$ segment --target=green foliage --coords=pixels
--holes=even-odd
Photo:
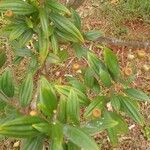
[[[78,13],[74,10],[70,10],[55,0],[44,0],[40,1],[32,0],[16,0],[12,2],[11,0],[0,0],[0,11],[8,21],[6,25],[2,30],[8,38],[13,50],[15,57],[12,65],[17,65],[22,62],[23,58],[29,58],[29,65],[27,70],[24,74],[24,79],[18,85],[14,76],[13,67],[9,67],[5,68],[4,65],[7,59],[4,49],[0,50],[0,65],[3,69],[0,79],[0,112],[2,112],[0,123],[0,136],[19,138],[22,140],[22,149],[35,150],[42,150],[46,140],[49,145],[49,148],[53,150],[61,150],[65,149],[70,150],[99,150],[99,147],[91,136],[103,132],[105,129],[111,142],[114,147],[118,142],[119,136],[128,132],[128,125],[122,115],[124,114],[130,117],[141,126],[144,126],[144,120],[139,110],[139,101],[149,101],[149,96],[139,90],[134,89],[120,82],[122,78],[120,71],[119,62],[114,52],[110,48],[103,47],[103,54],[104,58],[100,59],[94,52],[85,47],[84,40],[94,41],[101,36],[101,32],[97,31],[91,31],[84,33],[81,30],[81,21]],[[60,46],[66,44],[75,50],[75,57],[86,60],[87,66],[83,68],[79,78],[73,77],[67,77],[66,83],[62,85],[55,81],[51,82],[48,80],[50,76],[46,71],[46,65],[55,65],[62,66],[63,62],[68,58],[68,54],[66,50],[61,51]],[[117,84],[121,84],[122,87],[121,92],[114,89]],[[33,103],[37,105],[32,108]],[[108,104],[112,106],[108,109]],[[90,93],[94,94],[91,97]]]

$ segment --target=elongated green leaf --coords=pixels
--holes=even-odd
[[[140,90],[135,89],[131,88],[126,88],[128,89],[124,89],[124,91],[127,95],[137,99],[137,100],[142,101],[146,101],[150,102],[150,100],[149,96],[148,96],[143,92]]]
[[[52,127],[51,131],[52,129],[51,139],[52,137],[52,143],[50,147],[51,147],[51,150],[63,150],[62,141],[63,143],[63,127],[60,123],[56,122],[58,123],[53,123]]]
[[[9,105],[7,102],[7,105],[4,109],[4,111],[6,115],[6,116],[10,117],[8,116],[12,116],[12,119],[15,119],[22,116],[21,112],[18,112],[20,111],[16,109],[18,108],[14,108],[16,107]]]
[[[82,46],[82,45],[75,43],[73,45],[73,49],[74,49],[76,54],[78,58],[79,58],[83,57],[81,56],[86,57],[87,53],[87,49]]]
[[[78,97],[76,93],[72,90],[71,89],[67,100],[67,120],[69,123],[78,124],[79,124],[80,118],[80,109]]]
[[[8,67],[4,73],[3,73],[1,77],[0,83],[1,87],[0,85],[2,92],[3,90],[3,93],[9,97],[13,97],[14,95],[14,89],[15,91],[13,80],[13,76],[11,71]]]
[[[100,149],[97,145],[93,139],[80,129],[78,129],[78,128],[67,125],[65,126],[64,127],[64,134],[68,139],[70,141],[76,145],[86,150],[98,150]]]
[[[95,119],[91,121],[86,123],[87,124],[82,125],[82,130],[91,135],[94,135],[105,130],[106,129],[108,129],[114,127],[118,125],[118,122],[117,121],[112,119],[112,118],[105,116],[102,118]]]
[[[98,39],[98,38],[102,36],[102,33],[99,31],[90,31],[85,33],[85,37],[87,40],[94,41]]]
[[[65,13],[69,15],[70,14],[71,14],[69,10],[63,5],[59,2],[56,1],[58,0],[47,0],[46,5],[48,8],[57,13]]]
[[[124,112],[125,112],[135,121],[141,125],[145,124],[144,123],[143,116],[141,115],[137,105],[137,103],[134,103],[136,102],[132,100],[127,97],[120,96],[121,108]]]
[[[59,39],[61,39],[61,41],[68,42],[68,41],[72,42],[77,43],[79,42],[77,38],[70,34],[66,33],[62,31],[56,30],[56,33]]]
[[[119,111],[121,106],[119,96],[115,95],[112,95],[111,100],[111,104],[117,112],[118,111]]]
[[[102,111],[104,107],[105,103],[105,101],[106,101],[104,96],[97,96],[90,104],[87,108],[84,114],[85,117],[87,117],[91,116],[93,110],[96,108],[100,109]]]
[[[111,84],[111,79],[109,74],[105,66],[101,60],[97,58],[98,57],[94,54],[90,52],[88,52],[88,62],[90,66],[94,71],[100,78],[104,85],[108,87],[110,87],[112,83]]]
[[[25,23],[21,23],[17,25],[16,25],[10,33],[9,39],[12,40],[18,39],[25,31],[29,29]]]
[[[105,115],[103,116],[110,118],[111,118],[119,123],[115,126],[107,129],[108,136],[112,145],[115,146],[118,144],[118,135],[120,135],[124,134],[128,132],[128,126],[124,119],[122,119],[122,117],[116,113],[114,112],[105,112]]]
[[[81,82],[75,78],[73,77],[69,77],[67,78],[70,84],[77,89],[84,93],[86,93],[86,86]]]
[[[44,122],[45,123],[32,124],[32,127],[36,129],[36,130],[49,136],[51,135],[51,131],[52,125],[48,123]]]
[[[66,123],[67,119],[67,100],[62,96],[61,95],[60,100],[58,106],[58,120],[63,123]]]
[[[43,147],[44,142],[44,138],[41,136],[37,136],[39,137],[29,138],[25,140],[23,140],[22,148],[20,149],[25,150],[43,150],[44,145]]]
[[[30,61],[28,68],[28,73],[30,73],[34,75],[39,68],[39,66],[38,61],[36,56],[32,55],[31,59],[32,58]]]
[[[67,97],[68,97],[69,94],[71,89],[75,91],[74,92],[78,95],[78,98],[80,102],[80,104],[85,106],[89,104],[89,100],[86,95],[77,89],[69,86],[63,85],[65,86],[56,85],[55,87],[58,92],[63,95]]]
[[[43,64],[47,57],[49,49],[49,38],[41,31],[39,31],[39,61],[41,65]]]
[[[52,49],[54,54],[57,54],[58,53],[58,49],[59,49],[57,37],[53,34],[51,37],[51,43]]]
[[[65,32],[66,34],[70,34],[80,42],[83,43],[84,41],[83,37],[80,32],[75,26],[75,25],[70,22],[67,18],[57,14],[53,13],[50,14],[50,19],[54,22],[55,26],[61,31]]]
[[[49,27],[48,29],[49,23],[48,18],[48,14],[45,8],[40,8],[39,12],[39,16],[42,30],[43,31],[45,36],[48,37],[49,33]]]
[[[117,132],[112,128],[111,128],[107,130],[108,136],[110,141],[113,147],[114,145],[114,147],[117,146],[118,142],[118,139]]]
[[[91,68],[87,68],[86,72],[85,70],[84,80],[86,85],[91,88],[93,87],[95,78],[94,77],[94,73],[92,69]]]
[[[0,3],[0,12],[4,12],[8,10],[14,11],[12,12],[18,15],[26,15],[36,12],[37,10],[35,7],[24,1],[18,0],[12,0],[14,1],[8,0],[1,0]]]
[[[72,17],[74,23],[76,27],[80,30],[81,28],[81,20],[79,14],[77,13],[78,12],[73,9],[71,9]]]
[[[92,92],[96,92],[94,93],[99,94],[101,90],[99,83],[95,77],[94,82],[94,84],[92,89],[90,89],[94,91]]]
[[[26,57],[24,56],[31,57],[32,55],[32,51],[30,49],[26,48],[16,48],[15,51],[16,55],[22,57]]]
[[[66,61],[68,59],[69,55],[67,51],[67,50],[64,49],[62,50],[59,49],[58,54],[57,54],[61,61],[62,62]]]
[[[109,112],[105,111],[104,116],[104,117],[109,119],[110,118],[115,121],[119,123],[115,126],[113,127],[112,127],[117,134],[118,135],[126,134],[128,131],[128,125],[122,117],[115,112]]]
[[[47,62],[53,64],[60,64],[61,63],[61,59],[56,55],[53,53],[49,53],[47,58]]]
[[[111,81],[110,76],[107,71],[102,69],[101,67],[99,72],[100,78],[101,80],[105,86],[110,87],[112,85]]]
[[[39,135],[39,132],[32,127],[32,123],[33,124],[44,122],[44,120],[38,117],[26,116],[22,117],[20,117],[11,121],[7,121],[4,123],[0,125],[0,135],[1,135],[12,137],[16,137],[21,138],[30,137],[28,136],[33,137]]]
[[[104,58],[106,65],[108,68],[112,76],[112,77],[116,79],[118,76],[120,71],[119,67],[119,63],[117,59],[117,56],[111,51],[113,50],[109,50],[111,49],[105,47],[104,50]]]
[[[1,97],[0,100],[0,111],[3,111],[7,104],[7,103],[1,100]],[[1,96],[1,95],[0,94],[0,96]]]
[[[24,46],[31,40],[33,33],[32,29],[29,29],[25,31],[19,38],[19,43],[20,47],[23,47]]]
[[[43,77],[41,78],[40,87],[40,101],[39,105],[44,114],[48,116],[51,116],[54,110],[56,109],[57,105],[57,98],[55,92],[49,82]]]
[[[32,98],[33,88],[33,79],[31,74],[28,74],[27,77],[23,82],[20,88],[19,96],[20,98],[19,99],[22,106],[25,107],[28,105],[29,105],[30,102]]]
[[[80,148],[71,142],[68,142],[67,145],[67,150],[80,150]]]
[[[5,50],[0,49],[0,68],[5,64],[7,57],[4,51]]]

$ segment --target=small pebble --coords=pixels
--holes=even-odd
[[[144,50],[140,50],[137,52],[138,58],[144,58],[146,54]]]
[[[132,54],[128,54],[128,57],[127,55],[128,60],[132,60],[136,57]]]
[[[150,67],[147,65],[143,65],[142,69],[146,72],[148,72],[150,69]]]
[[[15,148],[19,147],[20,143],[20,141],[18,141],[13,144],[13,148]]]

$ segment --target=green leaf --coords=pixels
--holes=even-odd
[[[44,142],[44,138],[41,136],[37,136],[39,137],[30,138],[23,140],[22,148],[20,149],[25,150],[43,150],[44,145],[43,147]]]
[[[69,21],[70,20],[65,17],[58,14],[52,13],[50,15],[50,19],[53,21],[55,25],[59,30],[64,32],[64,33],[72,35],[72,37],[73,37],[79,41],[79,42],[83,43],[84,41],[83,37],[79,30],[76,28],[74,24]]]
[[[77,43],[79,42],[77,38],[72,35],[68,33],[66,33],[61,30],[62,31],[56,30],[56,34],[58,37],[58,39],[64,42],[68,42],[68,41],[72,42]]]
[[[73,45],[73,49],[74,49],[77,57],[80,58],[83,56],[84,58],[87,54],[87,49],[85,48],[81,45],[77,43],[74,43]]]
[[[86,118],[91,116],[92,115],[92,111],[96,108],[100,109],[102,111],[104,107],[105,103],[105,101],[106,101],[104,96],[97,96],[89,105],[86,109],[85,114],[84,112],[84,117],[86,117]]]
[[[32,55],[32,51],[30,49],[26,48],[16,48],[15,50],[15,54],[18,56],[23,57],[28,56],[26,57],[31,57]]]
[[[1,87],[0,85],[2,92],[3,90],[3,93],[9,97],[13,97],[14,95],[15,88],[14,85],[13,80],[13,76],[11,70],[8,68],[7,68],[4,73],[3,73],[1,77],[0,83]]]
[[[62,96],[61,95],[60,100],[58,106],[58,120],[63,123],[66,123],[67,119],[67,100]]]
[[[33,78],[31,74],[28,74],[26,78],[21,85],[19,94],[19,98],[21,105],[21,106],[25,107],[30,104],[31,100],[32,100],[33,86]]]
[[[64,127],[64,134],[68,139],[70,141],[76,145],[86,150],[98,150],[100,149],[97,145],[93,139],[80,129],[76,127],[72,127],[72,126],[67,125],[65,126]]]
[[[52,132],[51,136],[52,142],[51,146],[50,147],[51,150],[63,150],[63,145],[62,147],[63,139],[63,127],[60,123],[56,122],[58,123],[53,123],[52,126],[51,130]]]
[[[6,54],[4,50],[0,49],[0,69],[5,63],[7,58]]]
[[[7,103],[7,104],[3,111],[4,111],[4,112],[6,116],[6,118],[11,118],[8,120],[12,120],[22,116],[22,114],[17,110],[18,109],[12,106],[8,104],[10,103]]]
[[[86,95],[79,90],[73,87],[64,85],[65,86],[57,85],[55,87],[59,94],[60,93],[62,95],[66,96],[67,98],[70,92],[70,90],[74,90],[74,91],[78,96],[79,101],[81,105],[85,105],[84,106],[89,104],[89,100]]]
[[[94,82],[95,78],[94,77],[94,73],[92,69],[91,68],[87,68],[84,75],[84,80],[86,85],[90,88],[92,88],[94,86]]]
[[[67,121],[70,123],[75,124],[79,124],[80,120],[80,109],[78,97],[76,93],[75,94],[74,90],[70,90],[70,91],[67,101]]]
[[[118,111],[119,111],[121,106],[119,96],[117,95],[112,95],[111,98],[111,104],[117,112]]]
[[[14,27],[10,33],[9,38],[11,41],[19,38],[23,33],[29,29],[25,23],[21,23],[15,26]]]
[[[43,64],[47,57],[49,49],[49,38],[41,31],[39,31],[38,35],[39,33],[39,61],[41,65]]]
[[[67,145],[67,150],[82,150],[80,148],[71,142],[68,142]]]
[[[115,120],[114,120],[110,117],[105,116],[102,118],[95,119],[89,122],[86,122],[88,123],[82,125],[82,130],[91,135],[94,135],[98,133],[104,131],[102,130],[108,129],[114,127],[118,125],[118,122]]]
[[[36,130],[49,136],[51,135],[51,131],[52,125],[48,123],[44,122],[44,123],[33,124],[32,127],[36,129]]]
[[[84,93],[86,93],[86,86],[80,81],[73,77],[67,77],[68,80],[71,85],[77,89]]]
[[[57,37],[53,34],[52,33],[51,40],[51,44],[54,55],[55,54],[59,53],[58,52],[59,47]]]
[[[121,108],[121,110],[127,113],[133,120],[141,125],[142,125],[144,124],[144,120],[142,115],[140,113],[140,109],[139,111],[137,103],[129,98],[124,96],[120,96]]]
[[[150,102],[150,100],[149,96],[148,96],[143,92],[140,90],[135,89],[131,88],[126,88],[128,89],[124,89],[124,91],[127,95],[137,99],[137,100],[142,101],[146,101]]]
[[[37,11],[37,9],[35,7],[24,1],[18,0],[12,0],[14,1],[6,0],[1,0],[0,3],[0,12],[4,12],[8,10],[14,11],[12,12],[18,15],[28,15]]]
[[[93,92],[96,92],[94,93],[99,94],[101,90],[99,83],[95,77],[94,82],[94,84],[92,88]]]
[[[122,117],[115,112],[107,112],[107,110],[104,114],[104,117],[109,119],[110,118],[115,121],[119,123],[115,126],[113,128],[112,126],[113,130],[118,134],[116,135],[120,135],[128,133],[128,125]]]
[[[34,75],[39,67],[38,61],[36,56],[34,55],[33,54],[31,58],[32,58],[30,61],[28,68],[28,73],[30,73]]]
[[[112,85],[110,76],[105,66],[101,60],[97,58],[98,57],[94,54],[90,52],[88,52],[88,57],[87,55],[88,59],[88,62],[90,66],[94,71],[100,78],[104,85],[108,87],[110,87]]]
[[[20,47],[22,47],[26,45],[31,39],[33,35],[33,30],[31,29],[29,29],[25,31],[19,38],[19,43]]]
[[[46,5],[48,8],[57,13],[64,13],[70,15],[71,14],[69,10],[63,5],[59,2],[56,1],[58,0],[47,0]]]
[[[7,103],[1,100],[1,97],[0,100],[0,111],[3,111],[7,104]],[[1,96],[1,95],[0,94],[0,96]]]
[[[110,141],[113,147],[117,146],[118,144],[118,139],[117,132],[112,128],[111,128],[107,130],[107,133]]]
[[[90,31],[85,33],[85,37],[86,39],[91,41],[95,41],[100,37],[103,35],[100,31]]]
[[[0,135],[8,136],[9,137],[26,138],[30,137],[34,137],[40,134],[39,133],[39,132],[32,127],[32,123],[33,124],[44,122],[44,120],[38,117],[28,116],[23,116],[25,117],[21,117],[11,120],[13,121],[7,121],[0,125]]]
[[[40,94],[39,98],[40,100],[39,104],[38,104],[42,111],[46,116],[50,116],[50,118],[52,114],[55,109],[56,109],[57,105],[57,97],[54,90],[53,89],[53,88],[49,82],[43,77],[42,76],[40,83]]]
[[[112,85],[111,81],[110,76],[106,70],[103,70],[102,67],[99,71],[100,78],[104,85],[108,87],[110,87]]]
[[[62,62],[67,60],[69,56],[68,52],[66,51],[68,50],[62,49],[64,50],[59,49],[58,54],[57,54],[61,61]]]
[[[39,11],[39,16],[42,30],[45,36],[48,37],[49,35],[49,26],[48,28],[49,25],[48,14],[45,8],[43,7],[44,8],[40,8]]]
[[[56,55],[53,53],[49,53],[47,57],[47,62],[53,64],[60,64],[61,62],[60,58]]]
[[[108,48],[104,47],[104,58],[106,65],[108,68],[112,76],[112,77],[116,79],[118,76],[120,71],[119,67],[119,63],[117,59],[117,56],[112,52],[113,51]]]
[[[71,9],[72,17],[72,19],[76,27],[80,30],[81,30],[81,20],[79,14],[77,13],[78,12],[73,9]]]

